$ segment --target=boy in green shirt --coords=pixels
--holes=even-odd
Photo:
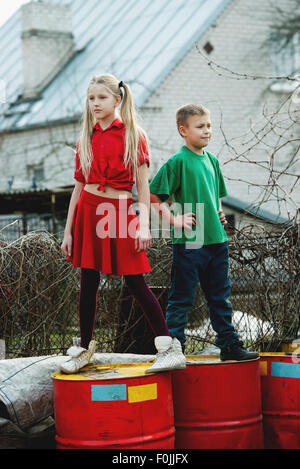
[[[196,288],[199,281],[205,295],[209,310],[211,323],[217,335],[215,344],[221,349],[220,360],[247,360],[257,358],[259,354],[245,350],[232,324],[232,305],[228,299],[230,291],[228,244],[228,239],[223,225],[227,223],[221,207],[221,199],[227,192],[218,159],[205,149],[211,139],[211,129],[210,112],[201,105],[188,104],[178,109],[176,115],[178,131],[185,140],[185,145],[162,166],[150,184],[151,202],[162,216],[171,226],[171,233],[173,248],[171,283],[166,314],[167,323],[171,336],[179,339],[183,349],[186,339],[184,332],[187,321],[187,314],[194,304]],[[175,202],[172,209],[163,201],[171,196]],[[151,369],[155,372],[155,362]]]

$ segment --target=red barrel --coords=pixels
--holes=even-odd
[[[221,362],[218,356],[189,356],[186,369],[173,372],[172,376],[173,384],[174,417],[175,425],[175,449],[263,449],[263,438],[261,396],[259,359],[242,362]]]
[[[300,449],[300,355],[294,354],[289,355],[282,353],[262,353],[260,362],[261,374],[262,405],[265,449]]]
[[[145,375],[145,370],[151,363],[138,364],[98,365],[84,367],[78,374],[68,375],[57,372],[52,375],[54,388],[54,403],[57,449],[103,449],[107,448],[128,449],[136,448],[141,449],[174,449],[174,423],[171,372]]]

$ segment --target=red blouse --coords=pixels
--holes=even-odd
[[[100,126],[98,121],[94,126],[91,145],[92,149],[92,160],[90,172],[87,181],[86,181],[81,169],[78,151],[79,140],[77,143],[76,160],[76,168],[74,174],[74,178],[81,183],[99,183],[97,190],[104,191],[104,186],[107,185],[115,189],[125,190],[131,192],[134,184],[134,177],[132,169],[125,167],[124,161],[125,143],[125,125],[120,119],[116,118],[109,127],[103,130]],[[144,163],[149,166],[150,162],[149,157],[149,153],[146,140],[140,140],[140,150],[138,160],[138,167]]]

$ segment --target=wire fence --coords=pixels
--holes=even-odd
[[[35,229],[19,236],[8,233],[13,224],[0,231],[0,339],[5,341],[7,358],[65,353],[73,338],[79,336],[78,303],[81,271],[67,262],[60,248],[61,240],[45,229]],[[232,321],[247,347],[262,351],[278,351],[282,342],[296,338],[300,325],[299,313],[300,309],[300,275],[299,232],[295,226],[283,226],[272,231],[258,231],[254,224],[234,233],[229,237],[231,288],[230,298],[234,311]],[[95,332],[98,352],[154,353],[153,334],[141,311],[126,289],[122,277],[102,275],[98,293]],[[158,239],[147,252],[153,273],[145,274],[145,278],[165,311],[167,303],[170,280],[172,249],[170,240]],[[186,353],[196,353],[215,343],[215,334],[211,326],[206,302],[199,285],[194,306],[190,312],[186,332],[187,338]]]

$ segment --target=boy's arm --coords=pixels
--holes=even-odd
[[[196,224],[196,218],[194,213],[187,213],[183,215],[178,214],[174,216],[170,209],[168,204],[161,199],[167,200],[171,196],[176,193],[180,186],[180,178],[177,169],[176,161],[171,158],[167,163],[162,166],[150,184],[150,201],[159,215],[161,215],[168,224],[177,228],[181,228],[192,229],[192,225]]]
[[[221,199],[219,199],[219,208],[218,212],[220,220],[222,224],[222,225],[226,225],[227,223],[227,221],[224,213],[222,209],[222,206]]]
[[[162,216],[169,224],[177,228],[181,228],[181,227],[192,230],[192,225],[196,225],[196,219],[195,215],[191,212],[182,215],[178,214],[174,216],[170,209],[168,204],[160,199],[157,194],[150,193],[150,199],[151,205],[153,205],[158,214]]]
[[[150,200],[151,204],[155,209],[170,225],[174,225],[174,216],[170,210],[168,204],[162,201],[156,194],[150,193]]]

